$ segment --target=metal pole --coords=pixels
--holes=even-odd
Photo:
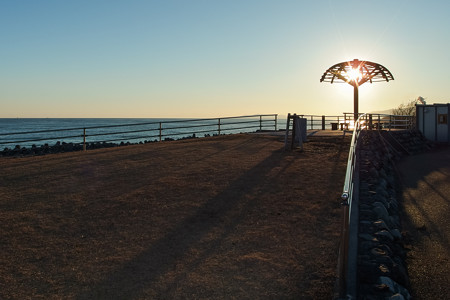
[[[358,118],[359,113],[358,110],[359,110],[358,107],[359,96],[358,93],[358,86],[355,82],[354,87],[354,121],[356,122]]]
[[[87,129],[83,128],[83,151],[86,151],[86,130]]]
[[[159,140],[161,143],[162,137],[162,122],[159,122]]]
[[[275,131],[277,131],[277,114],[273,115],[275,116]]]
[[[322,130],[325,130],[325,115],[322,115]]]
[[[289,127],[290,123],[291,115],[292,114],[288,113],[287,118],[286,128],[285,135],[285,150],[289,150],[287,148],[288,143]]]
[[[291,150],[293,150],[295,145],[295,139],[297,131],[296,128],[297,123],[299,120],[298,121],[298,117],[294,112],[293,119],[292,131],[291,142]]]
[[[221,125],[220,118],[218,118],[218,135],[222,134],[221,133]]]
[[[262,115],[260,115],[259,118],[259,126],[261,132],[262,130]]]

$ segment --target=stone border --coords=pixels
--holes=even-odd
[[[399,158],[406,153],[410,154],[420,152],[429,149],[429,144],[418,131],[383,132],[371,131],[365,131],[361,137],[360,144],[360,158],[359,162],[360,174],[359,220],[357,266],[357,299],[412,299],[407,289],[409,282],[405,261],[406,252],[403,246],[400,216],[400,205],[398,201],[398,181],[395,169],[395,160]]]

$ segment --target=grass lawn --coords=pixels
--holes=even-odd
[[[0,299],[164,299],[281,299],[331,299],[335,282],[341,219],[340,196],[344,180],[350,137],[310,137],[303,151],[284,151],[284,144],[280,137],[250,134],[241,134],[207,138],[149,144],[21,158],[0,158]]]

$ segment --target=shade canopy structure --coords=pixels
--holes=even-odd
[[[348,83],[354,87],[354,120],[356,121],[358,117],[358,90],[359,86],[367,82],[374,83],[372,82],[377,82],[394,80],[392,73],[385,67],[377,63],[366,61],[362,61],[355,59],[352,61],[342,62],[334,65],[327,69],[321,77],[320,82],[341,83]]]

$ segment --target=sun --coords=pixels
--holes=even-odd
[[[350,81],[354,82],[358,82],[361,79],[362,75],[359,68],[355,69],[356,68],[351,68],[350,70],[346,72],[348,76],[349,80]]]

